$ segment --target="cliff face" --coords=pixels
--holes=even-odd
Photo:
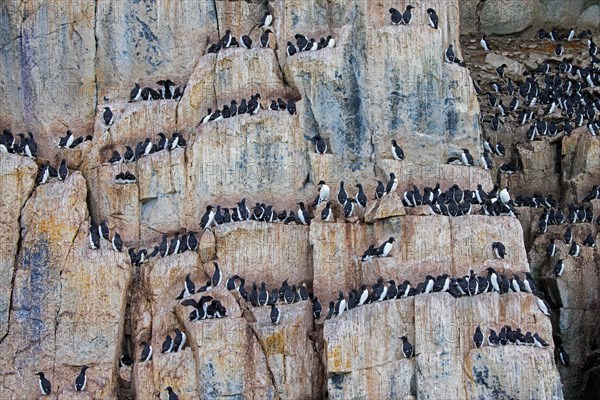
[[[489,266],[506,275],[531,271],[544,282],[545,272],[532,254],[543,239],[536,234],[537,214],[523,207],[520,218],[474,215],[454,217],[431,215],[425,207],[403,208],[402,193],[415,185],[490,189],[501,179],[480,168],[445,164],[465,148],[478,160],[481,151],[480,108],[468,68],[444,62],[443,53],[450,43],[461,60],[459,0],[434,4],[441,21],[437,31],[428,26],[427,2],[416,2],[410,26],[390,26],[388,8],[400,6],[390,1],[192,1],[142,1],[129,5],[108,1],[2,3],[0,13],[0,127],[34,132],[40,148],[40,162],[0,152],[0,290],[0,354],[5,362],[0,371],[0,398],[35,398],[39,393],[35,372],[45,371],[57,399],[78,398],[72,384],[82,364],[90,366],[85,398],[166,398],[165,386],[172,386],[181,399],[258,398],[262,399],[507,398],[562,399],[563,389],[554,355],[553,333],[585,315],[590,334],[597,325],[593,281],[578,280],[559,288],[564,310],[550,319],[541,313],[534,295],[526,293],[491,293],[455,299],[449,293],[432,293],[366,305],[325,321],[329,300],[377,279],[420,282],[428,275],[466,276],[471,269],[484,276]],[[314,200],[319,180],[327,181],[334,197],[342,179],[351,197],[361,182],[370,200],[367,209],[347,221],[336,203],[334,222],[320,222],[321,204],[310,226],[249,221],[228,223],[206,231],[199,228],[200,218],[209,204],[233,207],[241,198],[296,211],[298,202]],[[310,300],[279,306],[281,323],[272,325],[269,307],[254,308],[222,284],[208,292],[227,308],[227,318],[189,322],[189,308],[176,301],[188,273],[198,289],[213,275],[213,260],[218,262],[225,279],[235,274],[245,277],[248,291],[254,282],[276,288],[285,280],[297,285],[304,283],[323,305],[323,317],[314,320]],[[553,189],[566,201],[582,198],[598,177],[598,140],[575,135],[562,143],[566,156]],[[89,221],[106,221],[111,233],[118,232],[127,248],[152,250],[164,234],[198,231],[199,249],[132,266],[126,251],[116,253],[105,239],[98,250],[88,248]],[[296,99],[297,115],[271,109],[198,126],[207,111],[260,92],[265,109],[272,98]],[[162,133],[178,131],[188,144],[172,151],[159,151],[130,164],[110,165],[111,153]],[[550,347],[501,346],[474,348],[472,337],[477,325],[487,334],[505,325],[540,334]],[[133,81],[147,87],[166,77],[186,88],[182,99],[127,103]],[[297,32],[311,37],[334,36],[337,47],[287,56],[285,48]],[[253,49],[231,48],[210,55],[205,49],[229,29],[236,38],[251,31]],[[55,166],[63,158],[72,172],[66,180],[34,185],[43,158]],[[361,262],[360,257],[370,244],[378,244],[392,236],[397,239],[390,257]],[[270,47],[258,47],[259,28],[253,28],[267,9],[274,15]],[[67,127],[79,135],[93,134],[93,139],[69,150],[54,147]],[[178,328],[186,334],[188,346],[176,353],[160,353],[162,342]],[[372,198],[378,178],[386,183],[392,171],[399,179],[397,192],[377,202]],[[575,336],[567,348],[576,366],[599,347],[594,342],[583,348]],[[598,249],[587,252],[581,266],[598,275]],[[307,138],[319,134],[328,142],[328,153],[318,155]],[[136,176],[135,184],[114,185],[115,174],[129,170]],[[547,164],[535,161],[525,183],[538,181]],[[392,138],[404,148],[406,161],[393,160],[390,150]],[[507,258],[497,261],[490,244],[500,241],[507,247]],[[144,340],[155,348],[152,361],[139,362]],[[416,357],[406,358],[402,352],[402,335],[415,346]],[[114,123],[108,128],[101,119],[104,105],[114,111]],[[573,375],[590,382],[593,369],[583,366]],[[134,358],[134,366],[120,366],[119,359],[125,352]],[[577,293],[591,296],[576,302]]]

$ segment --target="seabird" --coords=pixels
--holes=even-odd
[[[170,335],[167,335],[162,345],[161,353],[171,353],[173,349],[173,345],[174,345],[173,341]]]
[[[376,187],[375,192],[375,197],[376,199],[380,199],[382,197],[386,194],[385,187],[382,181],[381,180],[377,180],[378,184]]]
[[[178,395],[174,392],[171,386],[167,386],[165,389],[168,393],[168,400],[179,400],[179,399]]]
[[[464,165],[467,166],[473,166],[474,164],[473,158],[468,149],[464,148],[466,149],[462,149],[463,151],[463,153],[461,155],[461,159]]]
[[[391,15],[391,21],[393,25],[398,25],[402,23],[403,21],[403,17],[402,13],[398,10],[394,8],[391,8],[390,7],[389,12]]]
[[[505,246],[500,242],[493,242],[492,247],[497,258],[500,259],[504,259],[505,255],[506,255]]]
[[[290,57],[296,54],[297,51],[296,48],[292,42],[288,41],[287,43],[287,47],[286,52],[287,52],[287,56]]]
[[[175,337],[173,341],[173,352],[178,352],[182,350],[186,344],[187,338],[186,334],[177,328],[175,330]]]
[[[437,29],[438,29],[438,24],[439,20],[435,10],[431,8],[429,8],[426,10],[429,16],[429,24],[432,28]]]
[[[339,291],[339,295],[337,304],[335,306],[335,315],[340,316],[346,309],[346,301],[344,297],[343,291]]]
[[[553,239],[550,239],[550,243],[547,245],[546,252],[549,257],[552,257],[556,255],[557,246],[556,246],[554,237]]]
[[[340,187],[339,191],[337,195],[337,199],[340,205],[344,205],[348,199],[348,196],[345,190],[344,185],[344,181],[341,181],[340,183]]]
[[[270,314],[271,322],[275,325],[279,324],[281,315],[280,312],[280,310],[273,304],[271,304],[271,309]]]
[[[113,124],[114,120],[113,114],[110,108],[108,107],[104,107],[103,119],[105,124],[105,125],[109,126]]]
[[[562,364],[566,366],[569,366],[570,361],[570,357],[569,356],[564,349],[562,345],[559,345],[558,348],[559,357]]]
[[[42,395],[47,395],[51,394],[51,385],[50,381],[46,378],[43,372],[39,372],[35,374],[39,376],[39,387]]]
[[[247,49],[251,49],[252,44],[252,40],[248,35],[244,35],[240,37],[240,42],[242,46],[243,47]]]
[[[389,194],[393,192],[397,189],[398,184],[398,180],[393,172],[391,173],[390,174],[390,179],[387,184],[386,187],[386,194]]]
[[[380,245],[377,251],[377,255],[380,257],[387,257],[392,249],[393,243],[395,241],[395,237],[391,237],[386,241]]]
[[[484,340],[483,334],[479,326],[477,326],[473,337],[473,341],[476,347],[476,348],[480,348],[483,344],[483,340]]]
[[[449,45],[449,46],[445,52],[445,58],[446,62],[451,63],[455,62],[456,57],[455,56],[452,45]]]
[[[214,206],[211,205],[207,206],[205,214],[202,217],[200,223],[201,228],[205,229],[210,227],[213,223],[214,222],[215,212],[213,211],[213,207]]]
[[[331,208],[331,202],[328,201],[326,204],[326,207],[322,210],[321,214],[321,218],[322,220],[327,222],[331,221],[333,214]]]
[[[398,147],[396,140],[392,140],[392,154],[395,160],[404,160],[405,158],[405,156],[403,150],[399,145]]]
[[[490,333],[488,337],[488,345],[494,347],[498,346],[500,342],[499,339],[498,335],[496,333],[493,329],[490,329]]]
[[[63,159],[58,169],[58,176],[59,180],[63,181],[67,178],[69,173],[68,169],[66,165],[66,161],[67,160]]]
[[[266,29],[260,37],[260,43],[261,47],[265,48],[269,46],[269,34],[273,32],[269,29]]]
[[[486,51],[490,51],[491,49],[487,40],[487,36],[485,34],[480,41],[480,44],[482,48]]]
[[[317,319],[319,319],[321,315],[322,311],[322,307],[319,301],[318,302],[318,297],[315,296],[312,300],[313,306],[312,304],[313,312],[313,317]]]
[[[130,95],[130,102],[138,101],[141,97],[142,91],[139,84],[137,83],[135,83],[135,87],[131,90]]]
[[[215,269],[212,275],[211,282],[212,286],[215,287],[219,285],[221,283],[222,279],[222,274],[220,270],[217,262],[213,261],[213,262]]]
[[[259,23],[260,28],[266,28],[270,26],[273,21],[273,17],[271,13],[267,11],[267,13],[266,11],[261,19],[260,24]]]
[[[413,348],[412,344],[410,344],[406,336],[402,336],[401,339],[403,342],[402,350],[405,357],[407,358],[411,358],[413,355]]]
[[[576,241],[573,241],[569,250],[569,255],[572,256],[576,257],[580,256],[580,245],[578,245]]]
[[[143,349],[141,355],[140,362],[145,362],[151,360],[153,351],[152,346],[147,343],[148,342],[142,341],[141,343],[143,347]]]
[[[412,17],[411,10],[412,9],[414,9],[415,8],[411,5],[407,5],[405,11],[402,16],[402,24],[404,24],[408,25],[410,22]]]
[[[364,192],[362,185],[363,184],[357,184],[356,186],[358,189],[357,195],[355,197],[357,203],[360,207],[365,208],[367,205],[367,197]]]
[[[326,202],[329,200],[330,189],[328,185],[325,183],[326,182],[322,180],[318,182],[319,188],[319,203]]]

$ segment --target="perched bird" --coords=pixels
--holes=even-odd
[[[477,326],[473,337],[473,341],[476,347],[476,348],[480,348],[483,344],[483,340],[484,340],[483,334],[479,326]]]
[[[504,258],[506,254],[505,247],[501,242],[494,242],[492,245],[492,250],[493,248],[495,254],[498,259],[504,259]]]
[[[560,359],[562,365],[569,366],[570,361],[570,357],[569,356],[564,349],[562,345],[559,345],[558,348],[559,359]]]
[[[222,279],[222,272],[220,271],[218,263],[214,260],[213,262],[215,269],[212,275],[211,279],[211,283],[213,287],[217,286],[221,283]]]
[[[104,107],[103,119],[105,124],[105,125],[109,126],[113,124],[114,120],[114,117],[112,112],[110,108],[108,107]]]
[[[396,140],[392,140],[392,147],[391,149],[394,159],[399,160],[404,160],[405,158],[405,156],[402,148],[397,144]]]
[[[280,312],[280,310],[273,304],[271,304],[271,309],[270,314],[271,322],[275,325],[279,324],[281,315]]]
[[[39,372],[35,374],[39,376],[39,387],[42,395],[47,395],[51,394],[51,385],[50,381],[46,378],[43,372]]]
[[[269,27],[273,21],[273,16],[269,11],[265,12],[259,24],[259,27],[264,29],[265,28]]]
[[[391,21],[393,25],[398,25],[402,23],[403,21],[403,17],[402,13],[398,10],[394,8],[391,8],[390,7],[389,12],[391,15]]]
[[[152,346],[147,343],[148,342],[142,341],[141,343],[143,347],[140,359],[140,362],[145,362],[151,360],[153,351]]]
[[[413,347],[411,343],[410,344],[406,336],[402,336],[401,339],[403,342],[402,350],[405,357],[407,358],[411,358],[413,355]]]
[[[179,400],[179,398],[177,394],[174,391],[171,386],[167,386],[165,389],[168,393],[168,400]]]
[[[439,20],[435,10],[431,8],[429,8],[426,10],[429,16],[429,24],[432,28],[437,29],[438,29],[438,24]]]
[[[485,34],[480,41],[480,44],[482,48],[486,51],[491,51],[491,49],[487,40],[487,36]]]

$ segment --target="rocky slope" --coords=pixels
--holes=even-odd
[[[34,132],[41,148],[38,163],[22,156],[0,153],[0,239],[0,353],[6,365],[0,370],[0,398],[35,398],[39,393],[35,373],[43,370],[51,381],[54,398],[166,398],[165,386],[172,386],[181,399],[255,398],[290,399],[329,398],[534,398],[543,399],[578,398],[577,385],[594,394],[597,370],[597,282],[577,275],[598,276],[599,250],[585,249],[582,259],[568,263],[571,271],[558,281],[544,255],[546,236],[536,234],[539,210],[519,207],[520,218],[474,215],[454,217],[430,215],[424,207],[404,208],[401,195],[413,185],[491,189],[495,183],[510,187],[512,195],[534,191],[551,164],[561,167],[542,187],[566,203],[580,201],[598,179],[598,140],[580,132],[557,143],[526,148],[515,144],[526,171],[508,181],[495,171],[445,164],[467,147],[477,160],[482,150],[480,104],[471,79],[472,70],[444,62],[443,51],[452,43],[459,58],[468,43],[461,44],[459,0],[434,4],[441,21],[438,31],[428,27],[427,2],[416,2],[410,26],[390,26],[388,8],[402,5],[387,1],[150,2],[143,1],[127,7],[109,0],[65,5],[53,2],[7,3],[0,6],[0,84],[4,89],[0,103],[0,127]],[[550,319],[541,313],[534,295],[527,293],[490,293],[455,299],[447,293],[432,293],[366,305],[325,321],[328,306],[342,292],[382,279],[418,283],[428,275],[466,276],[470,269],[483,275],[489,266],[504,274],[533,272],[555,310]],[[232,207],[242,198],[274,205],[277,210],[297,210],[297,201],[313,202],[319,180],[326,180],[335,196],[342,179],[352,197],[357,183],[363,183],[370,205],[355,218],[345,219],[336,204],[334,222],[313,221],[309,226],[246,221],[200,230],[199,220],[208,204]],[[310,300],[280,306],[281,323],[272,325],[268,307],[253,308],[236,293],[219,286],[209,292],[227,308],[227,318],[189,322],[189,310],[176,300],[188,273],[199,288],[213,273],[213,261],[218,261],[225,279],[235,273],[245,278],[248,291],[252,282],[278,288],[284,280],[298,285],[305,283],[323,305],[323,317],[314,320]],[[99,250],[89,249],[89,222],[106,221],[112,234],[119,231],[126,248],[154,248],[164,234],[198,231],[199,250],[160,258],[135,266],[103,239]],[[263,99],[296,99],[298,114],[267,110],[197,126],[206,111],[259,92]],[[108,164],[111,153],[163,132],[178,131],[188,140],[185,148],[157,152],[130,164]],[[471,338],[476,327],[499,330],[503,324],[540,334],[550,347],[507,346],[475,348]],[[186,88],[181,100],[127,103],[133,81],[145,86],[167,77]],[[333,35],[337,47],[287,56],[284,46],[297,32],[313,37]],[[237,37],[251,32],[253,49],[231,48],[209,55],[205,49],[227,30]],[[55,166],[64,158],[71,172],[68,179],[35,186],[37,171],[45,159]],[[397,240],[389,257],[363,262],[359,258],[369,245],[382,242],[392,235]],[[259,49],[256,23],[267,9],[275,16],[270,47]],[[160,353],[163,340],[178,328],[187,334],[188,346],[176,353]],[[94,138],[70,150],[54,147],[66,128]],[[378,178],[386,183],[391,171],[399,178],[397,193],[375,202],[373,195]],[[89,365],[87,391],[75,394],[72,383],[82,365]],[[572,369],[557,367],[555,343],[563,343],[572,358]],[[317,155],[307,138],[319,134],[327,141],[329,152]],[[129,170],[138,178],[134,185],[114,185],[115,174]],[[393,138],[405,149],[406,161],[394,160],[389,150]],[[139,362],[144,340],[155,348],[152,361]],[[414,345],[417,356],[407,359],[402,352],[402,335]],[[490,244],[504,242],[508,256],[497,261]],[[115,123],[108,127],[101,120],[104,105],[114,111]],[[119,359],[125,352],[134,358],[133,366],[120,366]],[[598,227],[582,225],[582,232],[598,234]],[[513,141],[507,127],[506,143]]]

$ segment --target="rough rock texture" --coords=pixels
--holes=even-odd
[[[34,162],[26,158],[12,155],[0,154],[0,210],[0,224],[3,228],[0,233],[0,338],[4,338],[8,331],[9,310],[11,298],[13,277],[20,233],[19,219],[21,214],[21,210],[33,189],[37,171],[37,167]]]
[[[70,398],[73,391],[73,381],[82,365],[90,366],[88,390],[102,398],[114,396],[117,386],[115,363],[120,354],[119,343],[123,333],[123,317],[131,271],[126,255],[109,250],[89,250],[87,244],[87,232],[88,215],[85,200],[86,195],[85,182],[80,173],[75,173],[63,182],[53,182],[37,188],[23,208],[21,219],[22,236],[13,285],[8,334],[0,344],[0,353],[4,354],[5,363],[0,375],[3,382],[0,392],[1,398],[33,398],[39,390],[34,372],[44,371],[52,382],[54,392],[61,398]],[[24,173],[32,167],[24,164]]]
[[[600,3],[596,0],[569,0],[568,3],[560,0],[529,0],[525,1],[513,0],[491,1],[467,0],[460,3],[460,22],[466,32],[482,31],[488,34],[508,34],[519,33],[531,27],[533,31],[541,27],[555,27],[559,29],[567,29],[574,27],[581,29],[591,29],[596,32],[600,27]]]
[[[520,218],[472,216],[452,218],[428,214],[427,207],[405,208],[400,198],[412,185],[492,189],[493,185],[509,186],[512,194],[555,193],[562,202],[580,201],[599,180],[598,141],[578,132],[559,143],[509,144],[519,132],[507,126],[492,134],[478,120],[485,107],[475,94],[471,70],[443,62],[443,51],[452,43],[459,58],[473,45],[459,42],[462,12],[474,6],[475,26],[507,33],[533,26],[539,8],[533,0],[507,23],[509,9],[502,2],[448,1],[433,4],[440,18],[440,30],[430,28],[425,10],[432,5],[416,1],[410,26],[390,26],[388,8],[404,8],[394,1],[140,1],[127,5],[108,0],[64,5],[38,1],[0,5],[0,128],[35,132],[43,159],[55,165],[64,157],[71,171],[70,178],[32,188],[37,165],[23,157],[1,154],[0,247],[0,355],[5,364],[0,373],[0,398],[33,398],[39,393],[34,372],[45,371],[58,398],[74,398],[73,381],[82,364],[90,365],[86,398],[166,399],[165,387],[170,384],[182,399],[456,398],[564,398],[558,370],[570,381],[564,393],[573,398],[577,385],[583,385],[582,393],[593,393],[597,350],[597,279],[583,279],[582,274],[598,274],[598,250],[585,249],[583,258],[568,264],[583,271],[558,281],[551,277],[536,230],[540,210],[522,209]],[[490,266],[505,274],[534,272],[555,311],[551,320],[541,314],[531,294],[491,294],[459,299],[440,293],[368,305],[326,321],[313,319],[310,301],[280,306],[280,325],[271,324],[269,307],[252,309],[236,292],[228,292],[222,285],[207,292],[227,308],[227,318],[189,322],[190,309],[176,301],[188,272],[199,289],[213,273],[213,260],[219,263],[225,279],[235,273],[245,277],[247,291],[254,282],[276,288],[286,279],[292,284],[305,284],[319,299],[326,315],[328,302],[362,283],[372,285],[378,277],[417,284],[427,275],[481,273]],[[334,223],[319,220],[322,205],[311,211],[316,217],[309,227],[249,221],[200,230],[199,219],[209,204],[232,208],[241,199],[272,204],[277,211],[298,209],[297,201],[313,202],[319,180],[328,182],[333,200],[342,180],[352,198],[362,182],[370,203],[346,221],[334,200]],[[89,250],[88,223],[104,221],[130,247],[152,249],[164,234],[198,231],[199,250],[131,266],[126,252],[116,254],[104,239],[99,250]],[[499,329],[502,323],[539,333],[551,346],[547,349],[515,347],[473,349],[471,338],[475,327]],[[169,136],[177,130],[188,140],[186,148],[157,152],[130,164],[109,165],[110,154],[163,132]],[[507,179],[479,167],[481,133],[506,142],[509,156],[517,157],[525,172]],[[133,82],[151,86],[165,77],[187,87],[181,101],[127,102]],[[260,92],[263,108],[259,113],[198,125],[208,111]],[[286,44],[297,32],[317,39],[332,34],[337,47],[286,57]],[[539,62],[540,55],[524,59],[508,52],[479,58],[488,73],[505,61],[514,74]],[[254,49],[233,48],[206,55],[206,48],[228,29],[236,36],[251,34]],[[93,139],[72,150],[55,150],[56,140],[69,127],[78,135],[93,132]],[[397,240],[389,257],[360,262],[360,257],[370,244],[377,245],[393,235]],[[275,15],[270,46],[260,49],[256,24],[267,9]],[[173,336],[176,327],[188,335],[185,350],[170,354],[159,353],[166,334]],[[555,365],[553,333],[563,341],[576,367],[567,371]],[[399,179],[397,192],[375,202],[373,194],[378,179],[386,183],[392,171]],[[476,159],[476,167],[448,165],[446,159],[457,155],[467,147]],[[296,100],[297,115],[267,109],[272,99]],[[406,334],[419,355],[409,360],[402,356],[400,336]],[[316,154],[309,138],[319,134],[328,142],[327,154]],[[114,185],[116,173],[131,171],[138,181],[130,185]],[[393,138],[405,149],[406,161],[393,160],[390,149]],[[490,245],[501,240],[507,248],[506,260],[496,260]],[[155,347],[152,361],[139,362],[143,340]],[[101,119],[104,105],[112,108],[116,121],[108,128]],[[126,352],[136,361],[132,367],[119,367],[118,358]],[[582,19],[593,20],[594,5],[586,3]],[[46,87],[60,81],[58,94]]]

